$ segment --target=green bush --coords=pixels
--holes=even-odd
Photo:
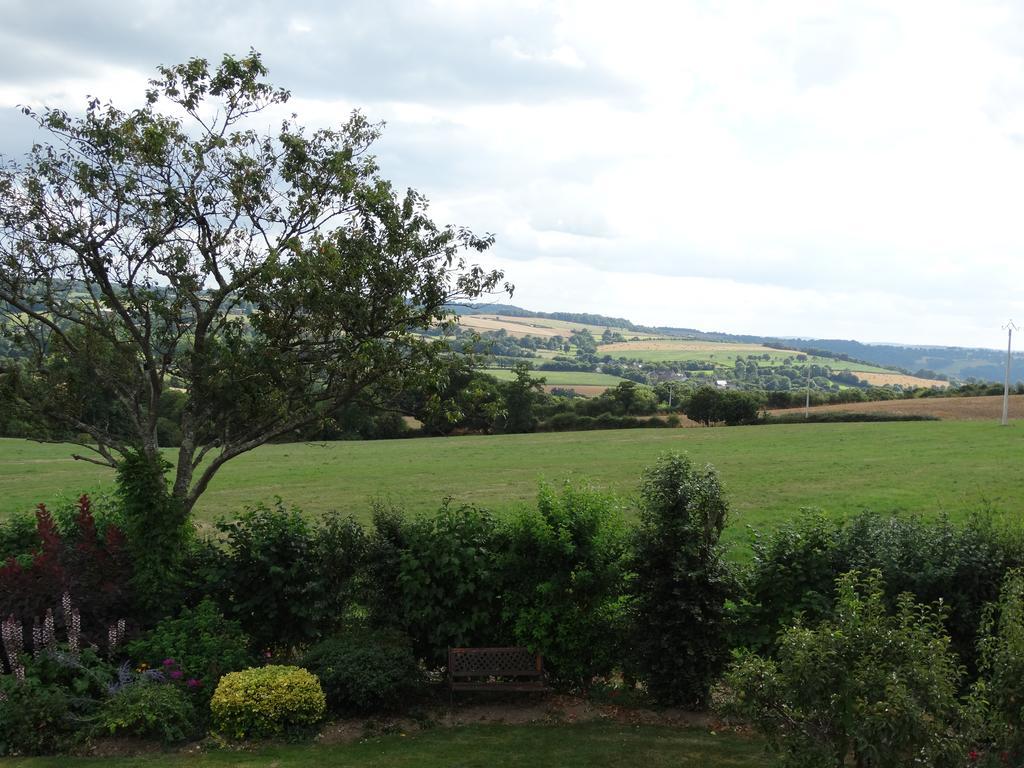
[[[95,732],[109,735],[126,735],[157,739],[167,743],[184,741],[195,734],[196,722],[196,712],[185,692],[174,684],[142,680],[120,688],[102,704],[96,718]]]
[[[123,511],[124,529],[133,561],[134,571],[131,582],[138,606],[148,618],[160,617],[168,601],[175,600],[180,593],[184,576],[182,557],[193,534],[188,513],[180,500],[171,494],[165,474],[171,465],[159,455],[151,457],[140,451],[130,450],[125,452],[117,469],[117,489]]]
[[[746,597],[737,617],[742,627],[737,641],[756,649],[770,650],[778,635],[800,612],[809,623],[830,613],[835,596],[835,578],[849,570],[880,571],[888,596],[909,592],[920,602],[932,603],[941,599],[947,608],[946,625],[956,651],[972,673],[976,666],[977,631],[984,605],[997,599],[1001,582],[1009,568],[1024,564],[1024,547],[1019,537],[1002,528],[991,513],[974,514],[961,526],[942,518],[932,521],[912,516],[882,515],[865,511],[845,521],[829,521],[819,513],[809,512],[794,521],[782,523],[769,534],[755,537],[753,562],[746,579]]]
[[[334,712],[364,714],[397,710],[406,704],[423,682],[421,670],[413,654],[409,638],[394,630],[379,630],[356,628],[336,637],[325,640],[310,649],[302,660],[302,664],[319,678],[325,694],[328,708]]]
[[[221,555],[216,579],[221,604],[229,617],[238,620],[257,648],[291,648],[315,641],[335,630],[343,621],[352,594],[349,584],[361,560],[365,545],[363,533],[354,522],[331,517],[321,528],[311,527],[297,509],[286,510],[279,498],[273,507],[259,506],[248,510],[237,520],[217,523],[226,547]]]
[[[438,664],[444,661],[448,647],[503,644],[505,633],[501,624],[501,575],[495,566],[497,554],[505,548],[500,529],[488,513],[469,506],[453,508],[446,504],[436,515],[419,519],[404,528],[404,548],[399,552],[397,577],[400,596],[402,626],[412,639],[417,656]]]
[[[26,657],[26,676],[44,686],[62,690],[68,695],[69,716],[73,719],[85,719],[92,715],[98,705],[106,696],[110,685],[118,679],[118,671],[113,664],[100,656],[97,647],[86,647],[74,654],[62,642],[55,651],[48,650],[34,657]]]
[[[359,578],[369,545],[367,534],[361,525],[351,516],[344,516],[335,511],[328,511],[319,516],[318,522],[312,533],[312,557],[320,579],[318,587],[320,598],[315,609],[320,618],[318,633],[322,636],[343,626],[359,596]]]
[[[831,611],[835,595],[835,580],[839,574],[841,522],[828,519],[820,511],[804,509],[802,514],[792,520],[782,521],[768,534],[754,533],[752,544],[753,560],[744,577],[744,603],[737,609],[736,636],[734,643],[758,651],[769,651],[774,648],[780,633],[792,624],[798,615],[813,624]]]
[[[662,457],[656,465],[644,471],[641,487],[640,523],[636,532],[633,553],[632,606],[630,624],[632,631],[631,659],[637,676],[645,682],[650,696],[659,703],[701,708],[706,705],[710,688],[728,659],[725,604],[735,590],[718,543],[729,511],[713,467],[695,469],[687,457],[674,454]]]
[[[407,531],[409,526],[401,510],[378,501],[373,504],[371,532],[367,539],[361,574],[357,577],[360,593],[360,600],[365,607],[369,621],[373,626],[392,628],[404,627],[401,590],[399,579],[401,564],[401,554],[407,547]]]
[[[0,522],[0,564],[4,563],[11,558],[21,558],[26,556],[40,548],[40,538],[37,531],[37,524],[34,515],[27,513],[17,513]]]
[[[221,678],[211,701],[211,714],[214,731],[230,738],[265,737],[302,732],[317,724],[324,716],[326,707],[324,693],[317,678],[307,670],[292,666],[267,666],[230,673]]]
[[[968,754],[958,734],[965,713],[956,695],[963,671],[951,649],[939,609],[916,605],[907,593],[898,598],[895,616],[888,614],[879,573],[863,579],[853,572],[838,579],[835,615],[814,629],[798,624],[783,632],[775,660],[744,651],[726,676],[721,704],[725,713],[741,717],[764,734],[787,766],[803,768],[841,768],[849,764],[879,768],[902,768],[911,764],[939,768],[964,766]]]
[[[45,684],[31,678],[19,684],[12,676],[1,676],[0,681],[0,755],[21,755],[44,754],[58,751],[67,745],[72,735],[67,694],[59,687]]]
[[[595,678],[608,675],[622,659],[624,600],[628,541],[623,514],[609,496],[567,485],[558,493],[542,485],[536,508],[522,512],[510,524],[509,543],[503,555],[504,587],[504,613],[517,643],[543,654],[550,679],[568,688],[588,688]]]
[[[998,603],[989,605],[985,610],[979,640],[980,671],[981,676],[974,689],[974,701],[981,705],[983,725],[979,740],[993,753],[1007,755],[1006,763],[1016,765],[1024,761],[1024,570],[1016,570],[1009,573],[1003,585]]]
[[[209,699],[216,683],[223,674],[245,668],[253,662],[249,647],[249,639],[241,629],[239,622],[226,619],[212,599],[205,599],[194,608],[184,609],[177,618],[164,619],[149,633],[129,644],[125,651],[132,659],[145,662],[156,669],[166,660],[173,659],[183,674],[183,681],[202,698]]]

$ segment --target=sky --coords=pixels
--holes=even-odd
[[[156,65],[260,50],[273,82],[294,94],[288,108],[310,127],[342,123],[354,108],[387,126],[375,150],[384,176],[427,195],[435,221],[496,234],[496,245],[482,257],[516,285],[513,304],[540,311],[595,312],[647,324],[764,335],[920,344],[1001,347],[1008,318],[1024,319],[1024,2],[730,0],[726,2],[403,0],[279,2],[208,0],[0,0],[0,154],[17,158],[39,137],[17,104],[80,109],[89,94],[128,108],[139,105]]]

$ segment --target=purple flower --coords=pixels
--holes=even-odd
[[[190,678],[186,683],[189,688],[196,689],[202,687],[202,681],[194,678]]]
[[[173,658],[168,658],[163,661],[163,666],[168,667],[174,666],[176,662]]]
[[[173,679],[178,680],[182,678],[183,674],[181,670],[175,669],[170,672],[170,677]]]

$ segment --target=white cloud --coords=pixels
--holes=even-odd
[[[520,286],[516,302],[536,309],[604,312],[650,323],[755,333],[995,346],[1007,316],[1024,314],[1017,287],[1024,284],[1024,230],[1019,225],[1019,181],[1024,175],[1024,11],[1014,2],[796,0],[780,5],[747,0],[724,4],[564,0],[560,2],[297,3],[290,9],[252,5],[244,16],[194,0],[137,8],[107,0],[108,31],[69,4],[60,15],[15,1],[2,37],[0,105],[43,102],[72,107],[88,92],[135,104],[153,65],[219,50],[263,49],[273,77],[299,97],[289,106],[314,125],[340,121],[356,105],[389,125],[378,150],[385,174],[428,193],[438,219],[498,234],[494,255]]]

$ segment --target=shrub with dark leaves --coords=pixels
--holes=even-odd
[[[423,676],[415,657],[408,637],[397,630],[360,628],[356,627],[321,642],[310,649],[300,664],[319,678],[330,710],[339,713],[365,714],[394,711],[406,705],[423,682]]]

